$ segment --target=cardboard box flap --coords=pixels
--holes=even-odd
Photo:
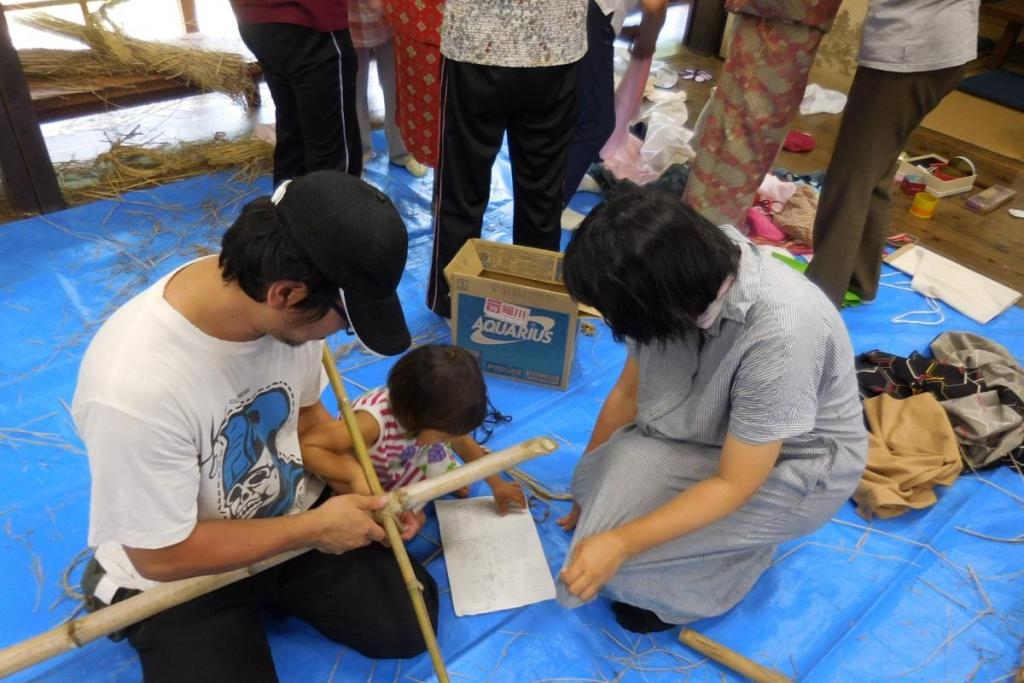
[[[563,284],[563,257],[561,253],[546,250],[486,241],[481,239],[472,239],[470,243],[484,269],[496,273],[532,279],[553,284]]]
[[[444,267],[443,271],[447,281],[450,283],[455,273],[473,276],[479,275],[483,272],[484,268],[475,248],[473,248],[471,243],[477,240],[471,240],[462,247],[448,264]]]

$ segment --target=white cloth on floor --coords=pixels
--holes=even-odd
[[[652,62],[650,76],[650,80],[654,87],[665,89],[673,88],[677,83],[679,79],[679,73],[663,62],[658,60]]]
[[[1021,298],[1021,293],[992,280],[932,251],[918,245],[908,245],[884,258],[890,265],[913,276],[912,288],[923,295],[942,300],[957,311],[981,324],[986,324],[992,319],[1003,312]]]
[[[822,113],[838,114],[842,112],[846,105],[847,96],[838,91],[826,89],[812,83],[807,85],[800,107],[800,114],[807,115]]]

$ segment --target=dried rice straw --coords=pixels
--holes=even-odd
[[[86,54],[72,50],[23,50],[18,54],[27,77],[48,80],[59,86],[94,88],[101,84],[82,82],[107,76],[124,75],[159,75],[195,86],[205,91],[222,92],[247,105],[255,101],[256,87],[249,64],[244,56],[236,53],[204,50],[189,46],[142,40],[130,36],[108,18],[107,11],[124,0],[111,0],[87,15],[83,25],[43,13],[34,13],[18,20],[24,25],[82,42],[91,49]]]
[[[239,180],[250,182],[272,169],[273,146],[255,137],[231,140],[216,138],[211,140],[189,142],[171,145],[142,146],[119,141],[112,143],[110,149],[93,160],[84,162],[74,161],[54,164],[66,201],[75,204],[116,197],[125,192],[211,172],[236,169]]]

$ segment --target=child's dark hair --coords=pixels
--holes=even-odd
[[[330,311],[332,303],[339,299],[339,288],[327,278],[304,254],[296,242],[287,234],[286,227],[279,219],[274,205],[268,197],[261,197],[244,206],[239,216],[223,236],[219,262],[224,282],[236,281],[241,289],[254,301],[265,302],[269,286],[277,280],[293,280],[307,284],[310,293],[294,307],[308,316],[307,321],[317,321]]]
[[[477,361],[470,353],[463,349],[447,345],[425,345],[412,350],[398,360],[388,374],[387,382],[392,410],[399,424],[411,434],[417,434],[425,429],[434,429],[454,435],[469,434],[483,423],[488,409],[487,388]]]

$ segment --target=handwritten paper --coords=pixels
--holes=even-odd
[[[435,500],[455,614],[461,616],[486,613],[523,606],[555,598],[556,590],[532,516],[527,510],[513,511],[503,517],[496,513],[493,497],[480,497],[463,500]]]

